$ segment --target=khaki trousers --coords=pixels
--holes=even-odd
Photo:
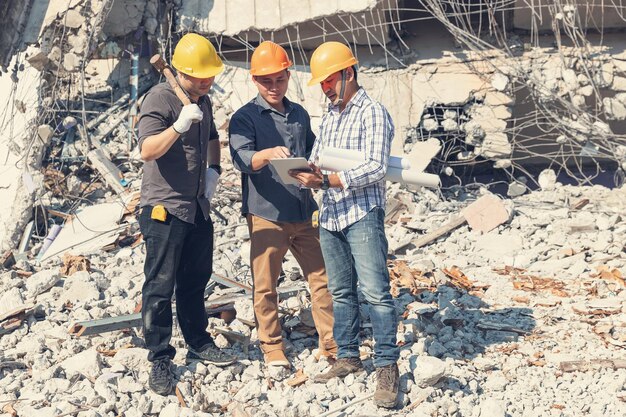
[[[312,302],[312,314],[319,337],[320,348],[333,349],[337,346],[333,337],[333,320],[332,299],[327,287],[328,280],[319,241],[319,231],[311,226],[311,221],[299,223],[273,222],[248,213],[247,219],[251,240],[251,262],[253,281],[253,302],[258,336],[262,351],[266,353],[276,350],[283,350],[282,331],[278,315],[278,298],[276,288],[284,257],[288,249],[294,255],[309,283]]]

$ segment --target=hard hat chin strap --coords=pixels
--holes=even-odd
[[[335,106],[339,106],[343,103],[344,93],[345,95],[346,79],[346,71],[344,68],[341,72],[341,86],[338,98],[336,102],[335,101]]]

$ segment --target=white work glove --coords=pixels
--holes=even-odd
[[[190,104],[184,106],[178,118],[173,125],[174,130],[178,133],[183,133],[187,132],[190,128],[192,123],[201,121],[203,117],[203,113],[197,104]]]
[[[210,202],[215,192],[217,187],[220,175],[214,168],[207,167],[206,171],[205,186],[205,192],[204,194],[206,199]]]

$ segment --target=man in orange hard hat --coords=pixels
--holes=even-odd
[[[357,60],[347,46],[337,42],[326,42],[315,50],[310,61],[312,79],[308,85],[319,84],[331,103],[321,123],[320,132],[309,160],[314,171],[310,173],[300,172],[293,175],[305,186],[324,190],[320,215],[320,235],[322,250],[329,277],[329,288],[332,294],[335,319],[334,333],[338,346],[337,360],[328,372],[315,376],[315,382],[325,382],[333,378],[364,371],[359,356],[359,316],[357,282],[369,309],[375,343],[373,360],[377,375],[377,386],[374,398],[378,406],[392,408],[396,405],[399,382],[398,360],[400,351],[396,343],[397,315],[390,291],[389,276],[386,262],[388,246],[384,230],[385,180],[394,128],[392,120],[384,106],[373,100],[357,82]],[[316,165],[323,146],[363,152],[365,162],[354,168],[328,174],[322,173]]]
[[[163,395],[171,394],[174,384],[171,363],[176,351],[170,344],[172,333],[172,315],[171,300],[175,290],[176,296],[176,315],[184,338],[188,346],[187,361],[197,360],[221,366],[233,363],[236,357],[218,349],[206,330],[208,323],[204,302],[204,292],[212,271],[213,239],[213,224],[209,215],[209,196],[205,195],[205,182],[210,181],[216,184],[220,171],[220,147],[208,93],[216,75],[222,71],[223,65],[212,44],[205,38],[196,34],[187,34],[177,43],[171,63],[177,71],[177,81],[193,103],[183,106],[167,81],[157,85],[150,90],[142,104],[138,126],[140,153],[144,161],[139,222],[145,243],[146,255],[144,268],[145,280],[142,290],[142,315],[145,344],[149,351],[148,360],[153,362],[148,384],[154,392]]]
[[[242,213],[247,219],[251,242],[251,262],[253,281],[253,302],[260,346],[267,365],[291,367],[285,352],[278,312],[278,300],[276,287],[284,257],[289,249],[300,265],[310,285],[313,318],[319,337],[319,346],[321,354],[329,356],[337,352],[332,332],[333,325],[332,302],[327,286],[328,282],[320,246],[318,229],[313,227],[311,217],[317,206],[312,196],[311,190],[288,184],[284,184],[269,163],[273,158],[309,157],[315,138],[311,129],[309,116],[302,106],[290,101],[285,97],[290,77],[289,68],[292,64],[285,50],[274,42],[264,41],[256,48],[252,56],[250,73],[254,84],[258,90],[258,95],[235,113],[229,122],[230,150],[235,167],[242,172]]]

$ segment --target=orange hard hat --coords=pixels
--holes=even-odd
[[[359,63],[348,46],[341,43],[333,41],[329,41],[322,44],[314,51],[310,61],[311,75],[311,79],[308,83],[309,87],[321,82],[334,73],[352,66]]]
[[[251,64],[250,73],[254,76],[258,76],[272,74],[279,72],[290,67],[293,63],[289,60],[286,50],[279,45],[270,41],[264,41],[255,49],[251,59]]]

